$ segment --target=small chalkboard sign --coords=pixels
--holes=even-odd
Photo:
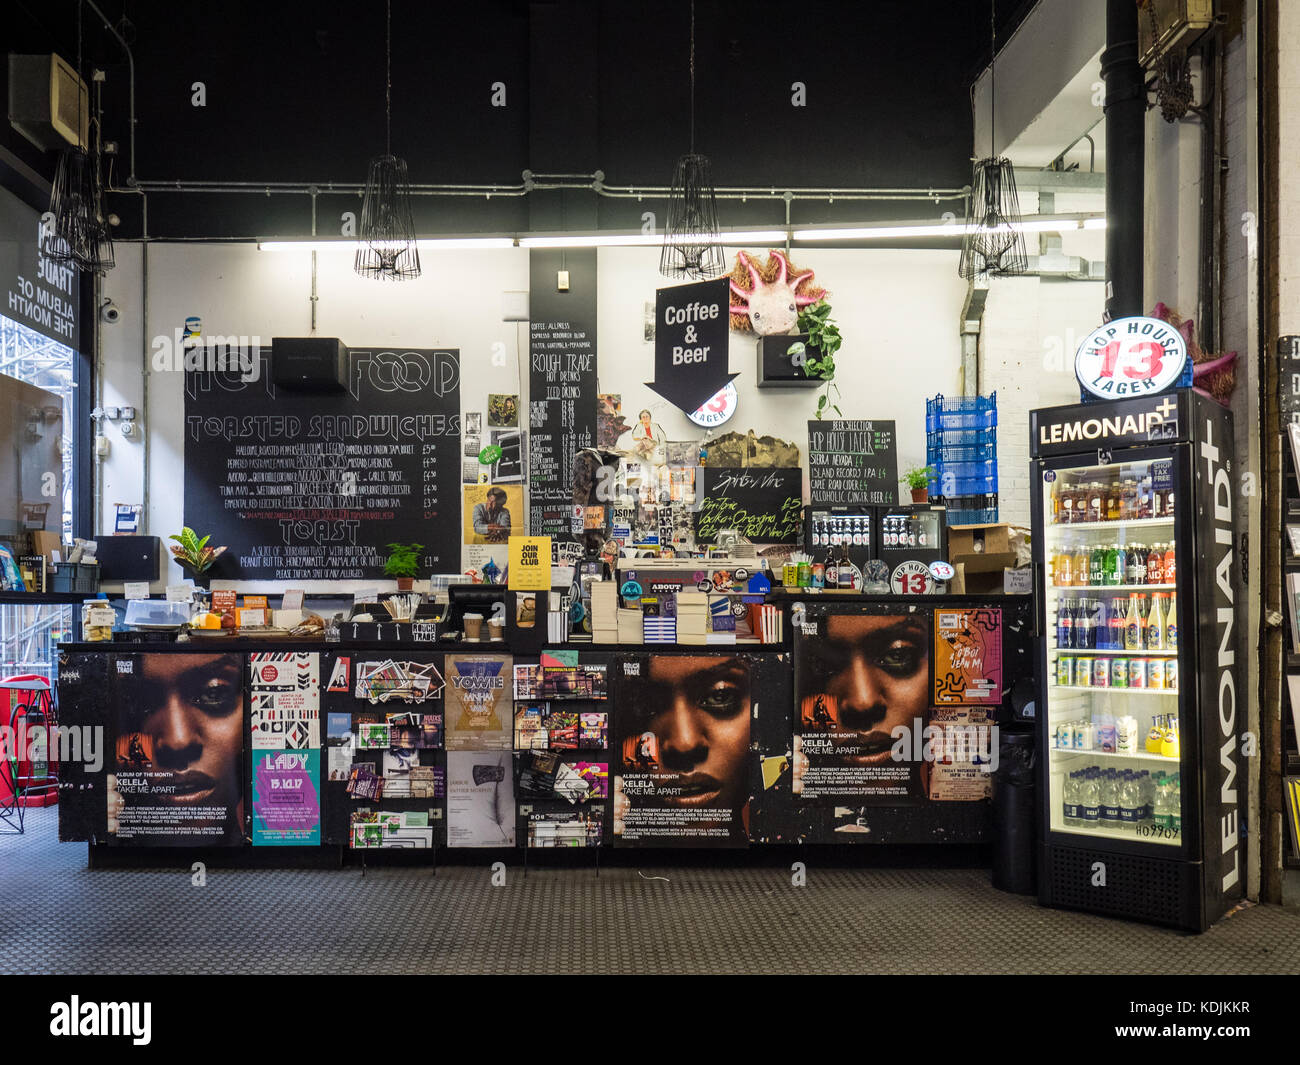
[[[1277,340],[1280,409],[1283,414],[1293,414],[1300,411],[1300,336],[1289,335],[1281,337]]]
[[[897,443],[894,421],[844,420],[808,421],[810,488],[810,502],[814,505],[896,505],[898,501]]]
[[[704,467],[703,472],[703,500],[695,514],[695,536],[697,544],[713,544],[722,530],[733,529],[754,544],[797,544],[801,528],[802,494],[802,470],[797,468],[724,468]]]

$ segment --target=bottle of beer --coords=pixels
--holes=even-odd
[[[828,589],[839,589],[839,543],[831,542],[823,565],[824,587]]]

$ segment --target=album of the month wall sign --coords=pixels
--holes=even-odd
[[[1105,399],[1154,394],[1176,386],[1183,375],[1188,353],[1185,340],[1179,330],[1167,322],[1155,318],[1131,317],[1112,321],[1093,331],[1083,342],[1076,353],[1075,372],[1081,387],[1093,396]]]

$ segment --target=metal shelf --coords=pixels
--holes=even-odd
[[[1050,523],[1045,526],[1048,533],[1060,531],[1071,532],[1093,530],[1123,530],[1129,528],[1146,528],[1162,526],[1174,526],[1176,518],[1172,516],[1156,518],[1063,523]]]
[[[1070,748],[1049,747],[1051,754],[1108,758],[1133,759],[1161,762],[1176,766],[1180,764],[1180,758],[1155,754],[1145,751],[1129,753],[1113,752],[1107,752],[1095,749],[1089,750]]]
[[[1131,657],[1176,656],[1180,653],[1177,649],[1171,650],[1125,650],[1091,649],[1058,648],[1052,647],[1052,652],[1058,654],[1097,656],[1121,655]],[[1295,656],[1298,660],[1296,665],[1300,665],[1300,656]]]
[[[1077,685],[1071,686],[1054,684],[1049,686],[1049,691],[1057,691],[1080,692],[1112,694],[1116,693],[1165,696],[1177,696],[1181,690],[1176,688],[1171,689],[1139,688],[1124,686],[1113,686],[1091,685],[1083,686]]]

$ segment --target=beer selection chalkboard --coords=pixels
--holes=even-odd
[[[212,577],[252,581],[369,580],[381,577],[388,543],[421,543],[421,574],[460,571],[459,502],[460,364],[457,349],[350,350],[347,392],[313,393],[278,389],[271,380],[269,348],[239,358],[194,360],[205,369],[185,370],[184,523],[229,549],[212,570]]]
[[[798,542],[801,526],[802,500],[802,470],[798,468],[736,468],[702,467],[703,485],[702,499],[695,514],[695,537],[697,544],[714,544],[722,530],[734,529],[754,544],[793,544]]]
[[[529,533],[566,541],[579,539],[572,526],[574,463],[578,451],[595,443],[597,414],[596,295],[596,251],[551,253],[533,250],[530,254],[529,426]],[[562,262],[569,279],[569,290],[558,292],[555,278]]]
[[[894,421],[861,420],[808,421],[810,489],[810,502],[814,505],[854,504],[859,505],[895,505],[898,501],[897,445]]]

